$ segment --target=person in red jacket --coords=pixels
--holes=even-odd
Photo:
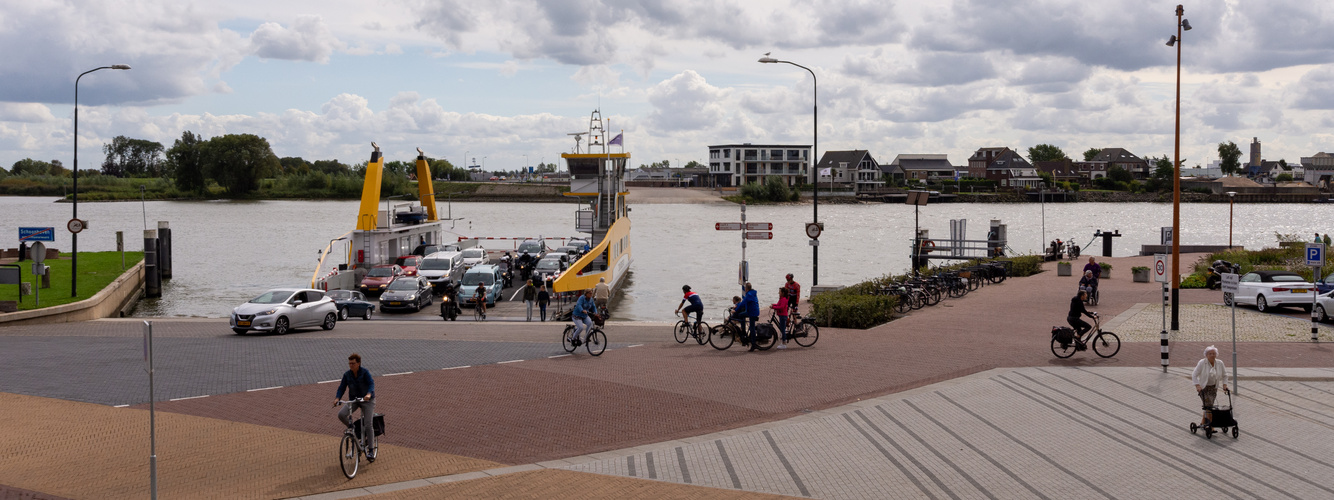
[[[782,343],[776,347],[784,350],[788,339],[787,328],[789,309],[789,296],[788,298],[789,289],[785,286],[779,288],[779,298],[777,303],[771,305],[771,309],[775,310],[778,317],[778,330],[781,334]]]

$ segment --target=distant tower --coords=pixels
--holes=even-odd
[[[1250,160],[1249,167],[1257,168],[1261,165],[1262,159],[1261,148],[1261,144],[1257,137],[1253,137],[1253,141],[1250,146]]]

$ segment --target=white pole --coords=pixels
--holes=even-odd
[[[1236,326],[1236,318],[1235,314],[1236,308],[1236,304],[1235,293],[1232,302],[1232,349],[1233,381],[1233,392],[1239,394],[1239,385],[1237,361]]]
[[[152,324],[148,321],[144,321],[145,329],[145,353],[149,378],[150,400],[150,488],[152,500],[157,500],[157,462],[155,439],[155,407],[153,353],[152,338]]]

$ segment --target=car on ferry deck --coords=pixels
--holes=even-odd
[[[285,334],[296,328],[319,326],[326,330],[334,329],[338,315],[338,309],[333,300],[325,295],[325,291],[310,289],[272,289],[235,308],[230,316],[229,325],[237,335],[243,335],[250,331],[271,332],[281,335]]]
[[[398,265],[403,270],[403,274],[409,276],[416,276],[418,272],[418,268],[422,259],[422,256],[412,255],[408,255],[397,258],[395,264]]]
[[[440,293],[446,284],[459,278],[463,272],[463,258],[461,252],[451,251],[443,251],[428,255],[422,262],[418,268],[418,275],[427,279],[435,289],[436,293]]]
[[[339,314],[338,320],[345,320],[350,317],[360,317],[369,321],[377,306],[368,300],[362,292],[353,290],[329,290],[326,295],[333,300],[338,309]]]
[[[486,250],[482,248],[476,247],[462,250],[463,264],[465,271],[476,265],[485,264],[487,260]]]
[[[412,255],[416,255],[424,257],[437,252],[446,250],[445,246],[441,245],[421,244],[415,247],[411,253]]]
[[[428,280],[422,277],[405,275],[397,277],[388,286],[385,292],[380,298],[380,309],[384,312],[396,310],[404,310],[416,312],[433,303],[433,290]]]
[[[568,256],[567,261],[572,261],[577,259],[583,255],[583,246],[566,245],[566,246],[559,247],[552,252],[555,253],[560,253]]]
[[[539,260],[547,254],[548,248],[543,240],[536,239],[530,239],[524,241],[519,245],[515,254],[516,258],[527,254],[533,261]]]
[[[460,306],[467,305],[473,305],[474,296],[479,283],[485,287],[485,299],[489,308],[500,299],[503,284],[501,272],[497,266],[484,264],[475,266],[464,273],[459,285],[459,294]]]
[[[532,274],[538,283],[548,283],[555,280],[562,272],[566,270],[567,265],[564,259],[564,255],[553,253],[537,263]]]
[[[379,265],[371,268],[368,273],[362,280],[359,286],[359,290],[369,296],[373,294],[377,294],[382,293],[387,285],[395,278],[403,274],[402,269],[396,265]]]

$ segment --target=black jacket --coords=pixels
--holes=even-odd
[[[1083,302],[1077,294],[1071,300],[1070,310],[1068,316],[1070,318],[1078,318],[1082,315],[1087,315],[1093,318],[1093,314],[1086,309]]]

